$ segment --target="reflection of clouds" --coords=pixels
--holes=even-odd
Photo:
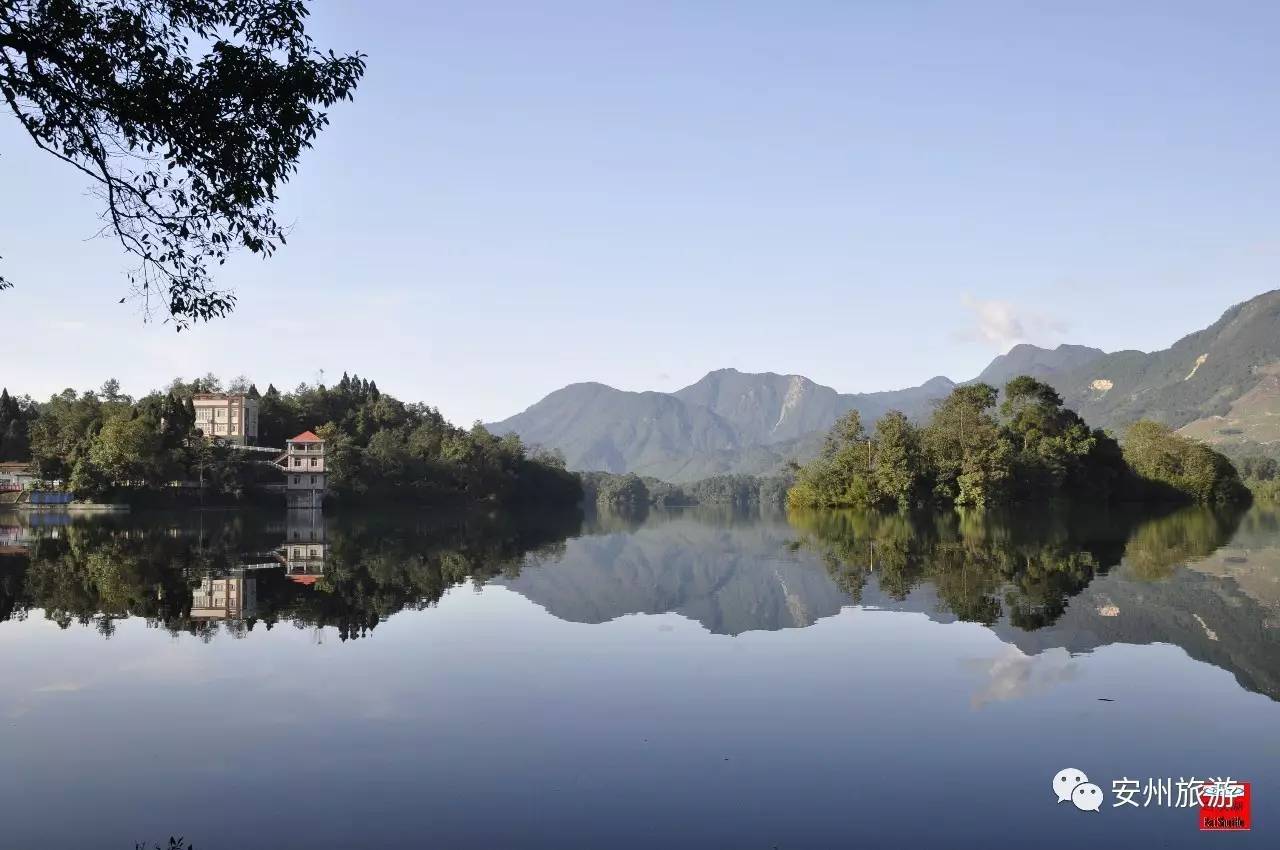
[[[988,680],[985,687],[971,698],[972,708],[980,708],[993,702],[1019,699],[1048,692],[1059,684],[1079,678],[1079,666],[1064,648],[1051,648],[1037,655],[1028,656],[1015,647],[1009,646],[1002,654],[992,659],[969,659],[961,662],[968,668],[986,675]]]

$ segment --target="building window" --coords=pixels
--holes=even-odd
[[[292,483],[296,485],[300,483],[300,477],[298,476],[293,476]]]
[[[310,464],[313,467],[317,467],[319,463],[319,459],[317,458],[312,458]]]
[[[311,477],[311,484],[313,485],[317,484],[317,476],[313,475]]]
[[[298,467],[302,466],[302,461],[300,458],[296,458],[295,457],[293,466]]]

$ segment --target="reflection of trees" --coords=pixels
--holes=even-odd
[[[1149,521],[1136,529],[1131,538],[1125,553],[1126,561],[1134,576],[1146,580],[1159,580],[1167,577],[1178,567],[1190,560],[1207,556],[1232,537],[1240,522],[1240,513],[1231,510],[1203,508],[1188,508]]]
[[[419,609],[435,604],[449,588],[469,580],[481,584],[498,575],[516,576],[526,559],[553,556],[563,549],[564,538],[579,531],[578,515],[546,515],[531,521],[517,522],[486,518],[464,520],[447,526],[413,526],[398,522],[373,522],[336,528],[330,534],[324,574],[313,588],[299,586],[278,573],[264,576],[259,586],[259,606],[269,612],[261,617],[268,627],[281,619],[313,626],[335,626],[343,639],[365,636],[382,620],[404,609]]]
[[[646,503],[632,506],[613,506],[606,504],[591,505],[587,516],[584,530],[590,534],[630,533],[642,526],[650,515],[650,509]]]
[[[579,533],[582,519],[575,511],[511,520],[488,516],[461,517],[428,522],[398,516],[375,521],[339,520],[329,531],[324,575],[312,586],[291,581],[282,568],[252,571],[257,593],[256,616],[245,622],[227,623],[221,628],[242,634],[262,622],[268,629],[280,621],[307,626],[335,626],[343,639],[367,634],[382,620],[401,610],[432,605],[451,587],[470,579],[480,583],[499,574],[515,575],[526,558],[555,554],[568,536]],[[153,525],[143,528],[103,523],[74,524],[62,530],[61,537],[36,540],[27,556],[5,556],[0,562],[0,618],[19,618],[36,608],[64,628],[75,622],[95,626],[109,637],[118,618],[142,617],[158,628],[210,638],[219,628],[218,623],[191,618],[192,590],[206,575],[248,575],[241,567],[241,554],[271,550],[280,542],[280,533],[240,516],[201,524]]]
[[[962,620],[990,624],[1007,615],[1012,625],[1029,630],[1051,625],[1063,614],[1071,597],[1082,591],[1092,579],[1127,558],[1151,577],[1194,554],[1206,555],[1229,540],[1240,517],[1205,508],[1190,508],[1160,517],[1113,507],[1109,510],[1060,505],[1030,513],[991,511],[939,512],[919,515],[862,511],[791,511],[788,519],[801,534],[801,544],[816,549],[839,587],[859,601],[866,581],[873,572],[882,593],[899,601],[926,582],[934,588],[941,608]]]

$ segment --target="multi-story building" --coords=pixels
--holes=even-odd
[[[285,483],[286,503],[288,508],[321,508],[326,488],[325,442],[309,430],[287,441],[285,454],[279,459],[285,473]]]
[[[258,421],[259,401],[241,393],[202,393],[191,396],[196,418],[196,427],[209,437],[246,445],[256,443],[258,435]]]

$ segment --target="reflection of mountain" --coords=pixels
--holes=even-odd
[[[1154,584],[1132,579],[1122,571],[1098,578],[1079,596],[1072,600],[1065,614],[1054,625],[1029,633],[1001,624],[994,629],[1001,638],[1028,653],[1039,653],[1050,647],[1064,647],[1072,652],[1082,652],[1113,643],[1139,644],[1170,643],[1179,646],[1193,658],[1232,672],[1243,687],[1280,700],[1280,631],[1268,625],[1265,610],[1243,592],[1234,580],[1207,575],[1192,569],[1180,569]]]
[[[1277,619],[1277,593],[1280,587],[1280,534],[1274,510],[1256,507],[1228,546],[1205,531],[1214,524],[1203,511],[1187,511],[1153,520],[1135,529],[1120,567],[1098,575],[1068,601],[1060,616],[1040,628],[1026,629],[1014,624],[1007,612],[989,625],[995,634],[1021,652],[994,665],[1002,670],[1015,666],[1023,676],[1040,669],[1056,649],[1080,654],[1111,644],[1173,643],[1193,658],[1231,672],[1244,687],[1280,700],[1280,623]],[[945,623],[960,620],[932,583],[916,584],[905,597],[888,592],[873,580],[862,589],[861,603],[870,607],[924,613],[935,621]],[[1055,662],[1054,671],[1070,668]],[[1153,558],[1164,560],[1153,569]]]
[[[1070,600],[1064,613],[1051,625],[1029,631],[1013,626],[1005,616],[989,627],[1005,642],[1024,654],[1023,665],[1029,670],[1061,649],[1077,655],[1111,644],[1174,644],[1193,658],[1231,672],[1243,687],[1280,700],[1280,632],[1269,618],[1267,610],[1248,596],[1233,579],[1207,575],[1194,569],[1179,569],[1154,583],[1138,580],[1122,569],[1095,578],[1084,591]],[[863,591],[862,604],[880,609],[923,613],[936,622],[949,623],[959,619],[938,598],[935,587],[927,584],[917,587],[904,599],[896,600],[871,583]]]
[[[1087,540],[1037,540],[1038,549],[1005,527],[972,530],[915,551],[895,564],[889,540],[844,541],[840,557],[790,545],[799,531],[780,518],[750,523],[708,523],[698,514],[656,515],[639,528],[570,540],[561,558],[497,580],[564,620],[597,624],[631,613],[680,613],[719,635],[806,626],[855,604],[872,608],[923,613],[938,623],[967,619],[986,623],[1011,649],[1011,656],[992,661],[993,692],[982,699],[998,699],[1015,678],[1021,687],[1047,686],[1074,673],[1069,656],[1110,644],[1174,643],[1194,658],[1232,672],[1244,687],[1280,700],[1280,636],[1271,610],[1245,591],[1234,576],[1216,574],[1205,566],[1236,555],[1202,557],[1220,546],[1235,526],[1197,512],[1184,512],[1138,524],[1128,544],[1133,563],[1121,559],[1124,525],[1105,530],[1084,522],[1093,533]],[[967,594],[947,583],[963,572]],[[1173,558],[1168,564],[1151,565],[1158,553]],[[866,570],[872,552],[879,561],[876,571]],[[966,552],[968,560],[953,560],[956,552]],[[1107,530],[1122,533],[1113,544]]]
[[[370,635],[379,623],[403,610],[430,608],[451,587],[466,581],[504,584],[563,620],[596,624],[634,613],[679,613],[717,634],[804,627],[852,606],[921,613],[938,622],[968,621],[987,625],[1008,647],[1008,653],[981,663],[992,681],[980,701],[1002,699],[1051,687],[1075,674],[1071,655],[1115,643],[1177,645],[1192,657],[1231,672],[1244,687],[1280,700],[1280,514],[1258,507],[1244,518],[1201,509],[1141,517],[1078,508],[1015,516],[948,512],[921,517],[830,512],[784,517],[752,517],[703,509],[652,513],[643,521],[599,516],[582,532],[580,515],[518,522],[491,517],[344,516],[313,526],[255,521],[252,515],[131,518],[81,522],[33,533],[21,554],[0,554],[0,620],[39,610],[59,625],[93,624],[109,635],[120,618],[141,617],[171,632],[212,637],[220,623],[238,623],[238,636],[277,623],[336,628],[343,638]]]
[[[627,614],[674,612],[697,621],[713,633],[726,634],[807,626],[835,613],[851,601],[822,570],[787,548],[794,534],[782,518],[762,519],[759,523],[733,526],[713,525],[698,520],[690,512],[668,520],[660,516],[631,533],[609,533],[570,540],[562,557],[553,564],[522,570],[518,576],[497,580],[564,620],[588,623],[605,622]]]

